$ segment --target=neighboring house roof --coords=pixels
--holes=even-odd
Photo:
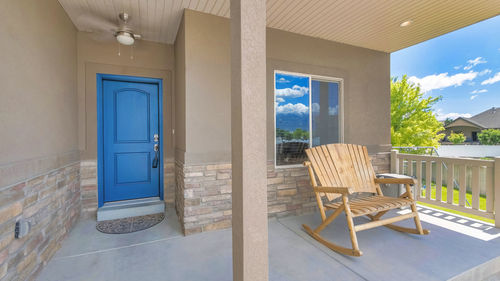
[[[483,125],[484,127],[489,129],[491,128],[496,129],[500,128],[500,108],[491,107],[493,108],[487,110],[472,117],[470,119],[478,123]]]
[[[493,107],[489,109],[476,115],[469,118],[460,117],[456,119],[444,128],[449,128],[459,126],[464,126],[463,122],[470,123],[473,127],[477,127],[481,129],[496,129],[500,128],[500,108]]]
[[[481,124],[480,124],[469,118],[459,117],[445,127],[446,129],[456,127],[465,127],[463,126],[471,127],[475,127],[481,129],[485,129],[485,127]]]

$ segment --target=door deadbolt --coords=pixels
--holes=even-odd
[[[159,135],[158,134],[154,134],[154,142],[158,142],[159,140]]]

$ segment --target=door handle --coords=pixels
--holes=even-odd
[[[152,165],[152,168],[157,168],[159,163],[159,149],[158,144],[155,144],[154,147],[155,154]]]

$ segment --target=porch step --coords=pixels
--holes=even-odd
[[[152,197],[148,198],[145,198],[104,203],[104,205],[97,210],[97,221],[109,220],[116,219],[139,216],[147,215],[151,214],[162,213],[165,211],[165,206],[164,202],[158,197]]]
[[[482,281],[491,280],[500,280],[500,257],[497,257],[462,273],[452,278],[448,279],[448,281],[458,281],[479,280],[484,280]]]

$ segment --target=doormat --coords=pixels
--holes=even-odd
[[[161,222],[164,218],[164,212],[156,214],[126,218],[111,220],[101,221],[97,222],[96,229],[102,233],[111,234],[121,234],[130,233],[146,229],[151,227]]]

